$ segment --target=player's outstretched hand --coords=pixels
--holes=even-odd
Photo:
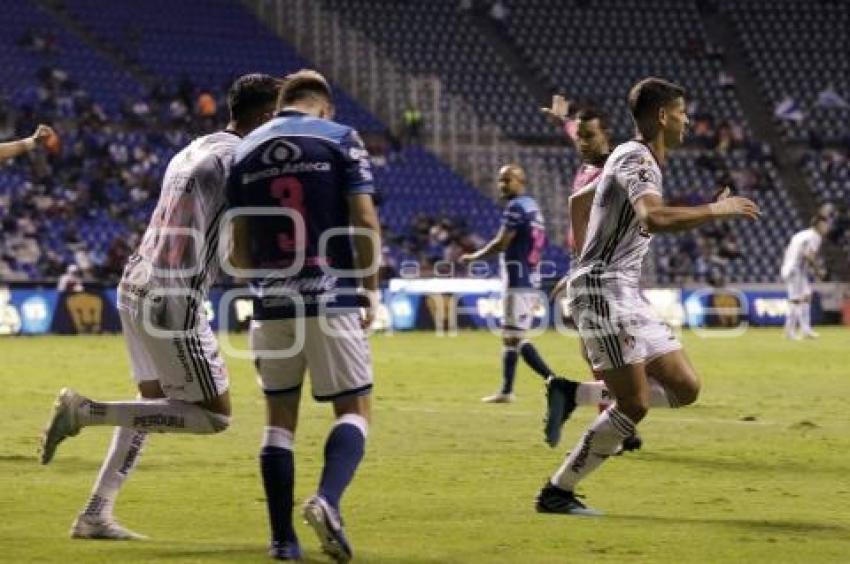
[[[35,131],[31,137],[37,143],[42,145],[47,142],[49,138],[56,135],[55,131],[49,126],[44,124],[40,124]]]
[[[745,217],[751,220],[755,220],[759,218],[761,214],[759,206],[750,199],[738,196],[730,196],[728,187],[720,195],[715,203],[708,204],[714,217],[723,218]]]
[[[569,102],[564,96],[555,94],[557,95],[553,95],[551,107],[549,108],[541,108],[541,111],[553,122],[561,126],[565,122],[569,109]]]

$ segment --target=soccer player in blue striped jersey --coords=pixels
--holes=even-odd
[[[240,139],[273,116],[280,82],[269,75],[253,74],[237,78],[228,93],[231,121],[224,130],[198,138],[171,159],[164,176],[159,200],[138,249],[128,260],[118,290],[118,307],[133,375],[142,399],[119,402],[97,402],[66,388],[61,391],[42,441],[42,464],[49,464],[60,442],[90,425],[115,426],[112,441],[87,505],[73,525],[71,535],[75,538],[135,540],[142,537],[116,523],[111,512],[121,486],[137,462],[149,432],[213,434],[225,430],[229,426],[230,405],[228,373],[202,304],[219,271],[218,242],[220,219],[225,210],[227,174]]]
[[[536,201],[526,194],[526,176],[524,170],[516,164],[502,166],[498,174],[498,187],[505,206],[502,216],[502,226],[492,240],[476,252],[465,254],[459,258],[462,263],[484,260],[498,254],[501,256],[502,274],[505,284],[503,303],[504,310],[503,321],[502,387],[498,393],[482,398],[485,403],[508,403],[514,401],[513,387],[517,362],[520,355],[529,367],[546,381],[555,376],[530,341],[525,339],[525,333],[531,328],[534,318],[534,310],[540,305],[540,283],[539,266],[546,239],[543,215]]]
[[[253,283],[254,316],[251,327],[251,345],[267,407],[267,421],[262,440],[260,462],[271,530],[270,556],[281,560],[299,559],[301,550],[292,525],[295,462],[293,448],[304,374],[309,369],[313,398],[332,404],[336,419],[324,446],[325,461],[317,491],[303,506],[303,516],[316,533],[324,551],[342,563],[352,558],[352,549],[344,532],[339,503],[363,456],[369,423],[372,368],[366,332],[378,303],[377,261],[380,247],[379,223],[373,201],[374,187],[368,154],[355,130],[330,120],[334,113],[332,92],[326,80],[316,71],[302,70],[284,79],[276,118],[247,137],[239,148],[231,174],[229,195],[234,221],[234,262]],[[365,299],[365,317],[360,311]]]

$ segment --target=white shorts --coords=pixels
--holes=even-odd
[[[570,306],[573,318],[594,370],[607,370],[633,364],[645,363],[682,347],[669,325],[663,322],[647,301],[643,299],[637,288],[622,288],[610,283],[596,282],[592,285],[597,291],[589,291],[586,280],[582,280],[585,290],[573,286],[571,294],[572,302]]]
[[[524,333],[530,329],[534,320],[534,312],[539,304],[539,292],[533,289],[510,289],[505,292],[503,302],[503,321],[502,325],[504,332],[509,333],[513,332],[520,334]]]
[[[168,398],[190,402],[210,401],[228,390],[229,384],[228,374],[214,334],[202,309],[196,316],[193,328],[187,331],[181,329],[185,320],[185,299],[178,305],[175,300],[169,302],[171,313],[166,312],[158,321],[157,328],[169,334],[156,335],[147,330],[141,312],[118,308],[131,366],[132,375],[136,383],[158,380],[163,391]]]
[[[330,401],[344,396],[369,394],[373,385],[373,377],[369,344],[361,325],[358,312],[324,316],[276,320],[256,320],[251,323],[250,339],[260,386],[267,395],[295,392],[301,388],[306,370],[309,370],[313,397],[319,401]]]
[[[789,300],[802,300],[811,296],[812,292],[812,288],[807,276],[803,273],[794,272],[784,278],[786,285]]]

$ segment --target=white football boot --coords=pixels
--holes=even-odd
[[[54,412],[42,436],[41,447],[41,464],[48,464],[52,459],[59,444],[68,437],[77,435],[82,427],[77,419],[77,411],[81,404],[88,400],[70,388],[63,388],[59,393],[54,404]]]
[[[111,518],[104,518],[82,514],[80,514],[74,522],[70,531],[71,538],[78,539],[126,540],[145,540],[149,538],[144,535],[136,533],[125,528]]]

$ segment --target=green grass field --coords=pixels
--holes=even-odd
[[[595,413],[581,407],[567,426],[562,446],[552,451],[542,442],[543,385],[525,366],[518,369],[518,402],[512,405],[483,405],[478,399],[498,387],[501,347],[498,338],[482,332],[441,339],[429,334],[399,334],[372,338],[376,370],[375,413],[365,462],[342,504],[357,561],[454,563],[691,562],[850,562],[850,332],[834,327],[813,342],[788,342],[775,330],[752,330],[739,339],[702,339],[686,333],[683,341],[705,383],[699,404],[680,410],[654,410],[641,426],[646,445],[640,453],[614,458],[580,488],[588,503],[607,514],[595,519],[535,514],[532,498]],[[118,337],[0,338],[0,410],[4,420],[0,434],[0,562],[264,562],[268,531],[256,458],[263,419],[263,402],[248,361],[230,361],[235,417],[229,432],[211,437],[152,435],[139,466],[120,496],[115,513],[128,527],[151,536],[150,542],[126,543],[69,540],[68,527],[86,499],[111,434],[107,428],[91,428],[62,444],[52,465],[41,467],[36,458],[38,439],[57,390],[66,384],[98,399],[124,399],[133,392],[122,340]],[[316,484],[325,433],[331,420],[329,408],[306,400],[296,444],[299,500],[311,494]],[[548,334],[535,340],[544,357],[566,374],[585,375],[574,338]],[[299,523],[298,529],[308,562],[326,562],[312,533]]]

